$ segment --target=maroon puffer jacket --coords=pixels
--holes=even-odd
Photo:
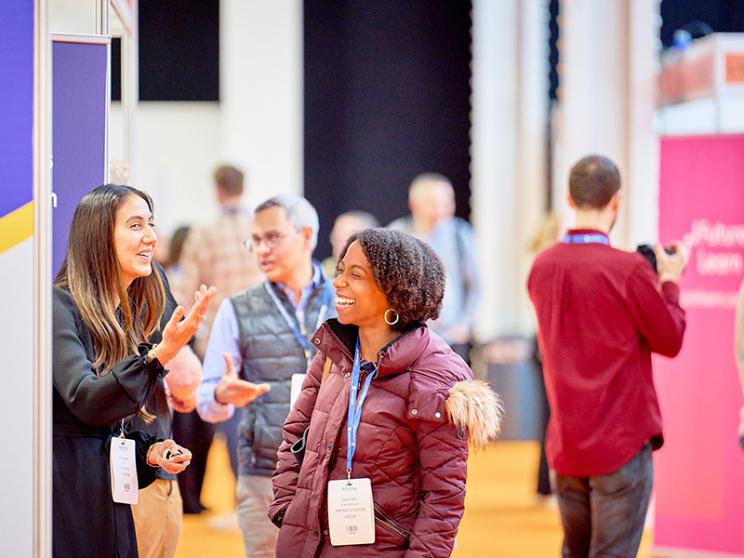
[[[441,338],[423,325],[405,333],[380,352],[377,377],[373,381],[364,405],[354,460],[353,478],[371,478],[376,518],[375,544],[350,547],[332,547],[328,534],[326,500],[327,481],[346,478],[346,429],[350,376],[358,328],[328,320],[312,338],[319,350],[310,368],[301,393],[285,423],[276,471],[273,478],[274,500],[268,513],[273,522],[281,527],[276,550],[276,558],[373,557],[450,557],[464,505],[469,440],[480,445],[497,434],[501,411],[497,397],[485,383],[472,380],[472,372]],[[305,431],[310,426],[303,464],[300,470],[290,447]],[[328,375],[320,385],[326,358],[333,362]]]

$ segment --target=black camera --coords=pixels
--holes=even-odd
[[[644,257],[649,263],[654,271],[654,272],[658,274],[657,265],[657,259],[653,247],[649,244],[641,244],[636,247],[636,251]],[[675,253],[675,249],[672,247],[666,247],[665,245],[664,250],[667,254],[671,255]]]

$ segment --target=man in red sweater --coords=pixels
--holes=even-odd
[[[581,159],[571,170],[569,181],[569,202],[576,214],[576,228],[568,231],[560,242],[537,255],[528,280],[528,290],[536,311],[538,336],[551,415],[546,441],[548,462],[555,473],[555,484],[564,532],[563,557],[635,556],[639,545],[653,481],[652,451],[663,445],[661,416],[652,377],[651,352],[673,357],[681,349],[686,317],[679,303],[679,281],[688,259],[686,248],[678,242],[672,243],[672,255],[656,245],[657,274],[642,255],[611,248],[607,235],[615,223],[620,205],[620,175],[614,163],[605,157],[594,155]]]

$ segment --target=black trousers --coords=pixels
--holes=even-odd
[[[206,469],[208,453],[216,433],[222,433],[225,438],[228,450],[231,468],[236,479],[238,471],[238,450],[239,424],[243,413],[242,409],[236,409],[232,418],[224,423],[212,424],[203,422],[196,411],[188,414],[175,413],[173,424],[174,439],[180,444],[192,451],[192,463],[188,468],[178,475],[179,486],[183,501],[184,513],[199,513],[204,510],[204,506],[199,502]]]
[[[202,421],[197,412],[195,411],[186,414],[174,413],[173,426],[173,436],[175,441],[192,452],[192,460],[190,466],[177,476],[183,503],[184,514],[197,514],[204,510],[200,498],[206,468],[208,452],[212,442],[215,430],[214,425]]]

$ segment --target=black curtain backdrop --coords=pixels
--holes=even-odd
[[[304,154],[305,194],[318,210],[321,227],[317,257],[330,255],[329,232],[335,217],[345,211],[357,209],[372,212],[384,225],[407,212],[407,189],[412,178],[424,171],[440,172],[451,178],[456,191],[458,215],[467,218],[470,213],[470,90],[471,3],[467,1],[437,0],[368,0],[360,2],[304,0]]]
[[[219,101],[219,0],[145,0],[139,2],[139,43],[140,99],[144,101]]]
[[[744,32],[744,0],[662,0],[660,7],[660,13],[662,20],[660,32],[662,42],[665,47],[671,46],[673,35],[675,30],[693,22],[702,22],[708,24],[714,32]]]

